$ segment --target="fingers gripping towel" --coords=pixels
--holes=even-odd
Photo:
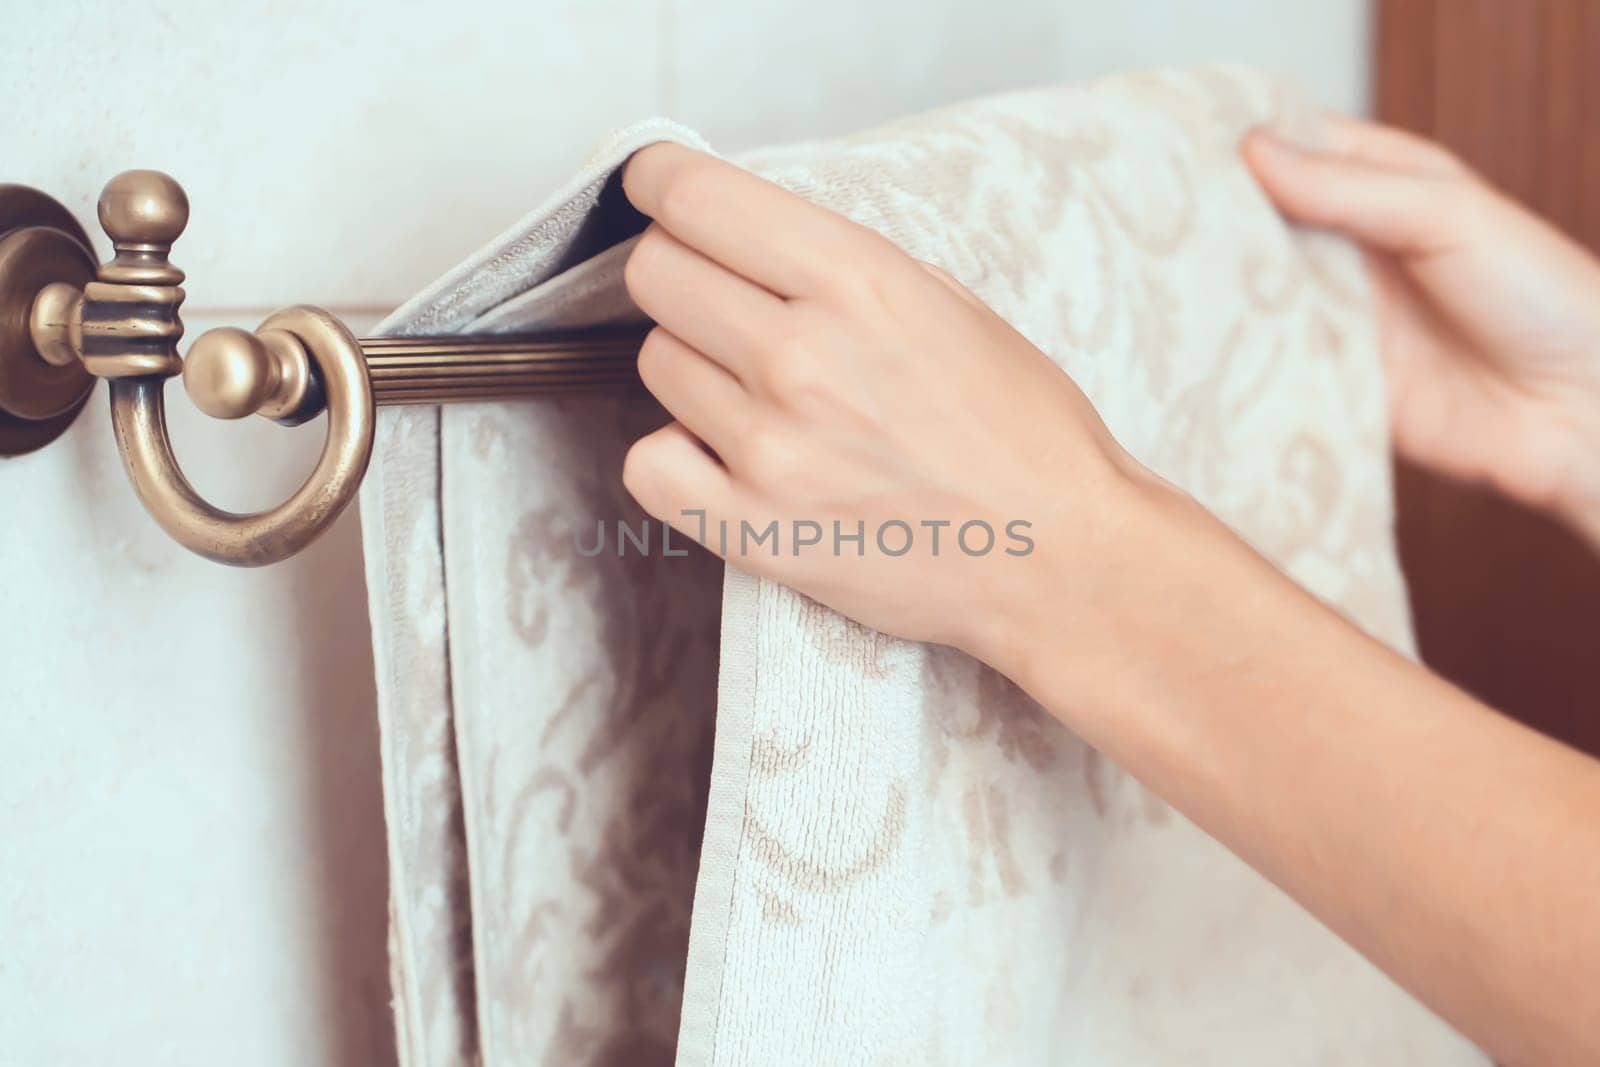
[[[391,946],[397,1023],[407,1064],[789,1064],[1436,1064],[1484,1062],[1467,1044],[1253,872],[1042,713],[1006,680],[959,654],[871,633],[794,593],[692,553],[595,541],[620,520],[642,529],[618,477],[627,444],[664,420],[643,394],[385,410],[362,508],[379,674],[392,885]],[[1074,377],[1130,452],[1201,500],[1282,568],[1382,640],[1410,652],[1407,611],[1392,540],[1384,405],[1369,302],[1353,249],[1285,227],[1236,159],[1237,138],[1255,122],[1314,137],[1313,115],[1274,83],[1248,73],[1207,68],[971,102],[838,140],[752,153],[738,162],[881,233],[962,281]],[[387,333],[434,334],[615,323],[639,318],[620,284],[627,243],[646,223],[622,198],[615,174],[631,150],[663,138],[705,147],[691,131],[657,120],[619,133],[555,197],[391,316]]]

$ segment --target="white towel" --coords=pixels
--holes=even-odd
[[[1008,682],[961,655],[868,632],[782,587],[728,570],[706,555],[583,554],[598,522],[641,521],[618,481],[625,446],[663,419],[645,397],[630,395],[385,411],[362,505],[377,652],[391,855],[393,968],[401,1052],[407,1064],[638,1063],[678,1063],[1139,1064],[1483,1063],[1474,1049],[1262,879],[1036,708]],[[1314,120],[1293,95],[1251,73],[1209,69],[1135,76],[960,105],[838,140],[754,153],[741,162],[950,271],[1072,374],[1131,453],[1200,499],[1286,571],[1383,640],[1411,651],[1405,597],[1393,550],[1384,404],[1366,289],[1352,248],[1285,228],[1236,159],[1237,138],[1256,121],[1313,136]],[[700,140],[658,119],[613,137],[565,189],[388,319],[389,333],[501,331],[636,318],[620,286],[621,244],[644,224],[622,199],[614,174],[629,152],[655,139]]]

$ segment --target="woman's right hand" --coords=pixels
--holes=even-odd
[[[1390,388],[1393,439],[1400,454],[1449,476],[1491,485],[1516,500],[1562,515],[1600,547],[1600,264],[1583,248],[1493,188],[1439,145],[1399,130],[1345,117],[1329,117],[1322,147],[1298,147],[1265,130],[1254,130],[1243,142],[1243,156],[1270,197],[1291,220],[1349,235],[1365,247],[1378,304],[1382,347]]]

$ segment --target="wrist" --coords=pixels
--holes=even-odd
[[[1017,683],[1054,716],[1098,748],[1134,767],[1173,758],[1194,758],[1199,739],[1184,740],[1194,725],[1193,711],[1225,696],[1256,670],[1290,656],[1310,629],[1319,633],[1334,617],[1191,497],[1147,472],[1138,472],[1119,486],[1115,517],[1101,523],[1098,554],[1089,557],[1081,543],[1052,546],[1041,536],[1041,564],[1034,594],[1020,599],[1002,631],[1009,646],[982,657]]]
[[[983,626],[967,651],[1005,674],[1061,719],[1075,718],[1116,702],[1119,685],[1133,684],[1150,665],[1144,650],[1180,640],[1190,605],[1221,594],[1207,580],[1218,555],[1246,547],[1192,498],[1128,459],[1090,490],[1075,492],[1067,502],[1043,513],[1034,530],[1035,550],[997,590],[993,610],[983,613]]]

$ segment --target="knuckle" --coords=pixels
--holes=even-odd
[[[790,351],[774,362],[768,373],[769,387],[777,398],[791,404],[817,400],[824,391],[826,383],[825,376],[821,371],[812,349],[806,348]]]
[[[853,224],[845,238],[836,242],[834,264],[826,280],[835,288],[846,293],[855,291],[881,273],[886,263],[892,259],[891,253],[898,250],[875,230]]]
[[[776,341],[764,374],[767,389],[776,399],[791,406],[817,400],[825,394],[828,383],[828,349],[810,330],[792,330]]]
[[[902,316],[916,313],[925,302],[928,282],[935,280],[911,259],[886,240],[880,238],[881,246],[877,254],[857,260],[856,274],[852,287],[862,308],[878,315]]]
[[[755,427],[746,431],[739,447],[743,466],[753,481],[765,485],[778,485],[790,480],[800,471],[800,457],[793,443],[786,434],[768,427]]]

